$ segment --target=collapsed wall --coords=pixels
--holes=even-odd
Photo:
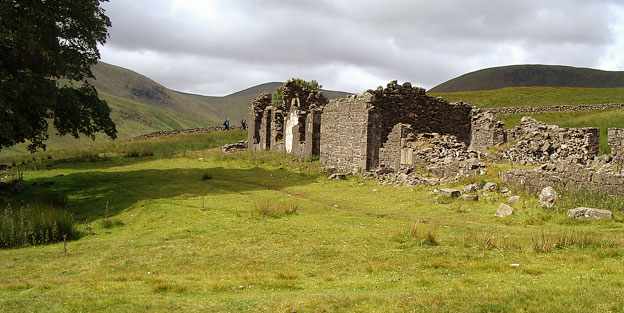
[[[566,128],[555,125],[550,125],[536,120],[528,116],[524,116],[521,120],[520,124],[507,132],[507,136],[508,140],[517,142],[514,146],[504,150],[499,153],[499,157],[505,161],[527,165],[558,161],[569,160],[582,164],[586,164],[599,154],[599,128]]]
[[[469,146],[471,134],[471,118],[472,106],[462,103],[451,103],[441,98],[434,98],[427,96],[424,89],[412,87],[410,83],[399,85],[396,81],[392,81],[384,88],[380,87],[376,90],[369,90],[359,96],[353,96],[347,99],[334,99],[325,108],[321,117],[321,161],[328,166],[341,170],[367,170],[378,167],[380,150],[386,142],[395,125],[402,123],[410,125],[416,133],[436,133],[455,136],[458,140]]]
[[[478,174],[485,165],[479,161],[479,153],[467,149],[466,145],[458,140],[452,135],[442,135],[435,133],[417,133],[410,125],[398,123],[393,129],[384,145],[380,150],[380,165],[397,172],[403,168],[408,168],[422,175],[434,175],[443,179],[455,179],[467,175]]]

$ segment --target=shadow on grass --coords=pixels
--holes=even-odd
[[[50,178],[23,182],[29,187],[14,199],[26,203],[32,201],[42,194],[48,192],[61,192],[70,196],[70,204],[73,208],[74,216],[79,220],[95,220],[105,216],[106,201],[109,205],[108,216],[113,216],[130,207],[139,201],[174,198],[182,195],[193,196],[238,193],[259,190],[278,190],[286,187],[309,184],[315,178],[283,169],[266,169],[257,167],[248,169],[227,169],[220,167],[196,169],[168,169],[164,170],[152,169],[116,172],[89,171],[54,177],[54,185],[45,187],[39,185]],[[30,186],[36,181],[39,186]]]

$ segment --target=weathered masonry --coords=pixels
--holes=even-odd
[[[408,82],[400,85],[393,81],[384,88],[379,88],[375,90],[369,90],[360,95],[330,101],[324,108],[321,118],[321,132],[320,155],[321,162],[339,170],[366,170],[374,168],[380,165],[379,154],[395,125],[402,123],[408,125],[417,133],[435,133],[455,136],[459,141],[469,145],[471,136],[471,115],[472,107],[463,103],[450,103],[440,98],[434,98],[427,96],[424,89],[412,87]]]
[[[318,156],[325,165],[340,170],[368,170],[384,164],[384,160],[380,160],[380,154],[396,124],[406,124],[412,133],[429,133],[452,136],[467,149],[471,143],[471,138],[477,138],[477,147],[488,146],[504,143],[504,135],[501,124],[496,115],[478,110],[465,103],[451,103],[441,98],[434,98],[427,96],[424,89],[412,87],[410,83],[399,84],[393,80],[384,88],[380,87],[375,90],[369,90],[360,95],[328,101],[319,91],[306,91],[302,87],[288,83],[284,86],[282,103],[278,105],[271,104],[271,96],[267,93],[260,94],[252,103],[250,107],[248,141],[250,150],[255,151],[268,150],[290,153],[300,157]],[[473,117],[473,111],[479,114]],[[482,124],[487,120],[489,124]],[[478,122],[481,126],[475,127]]]
[[[272,97],[267,93],[261,93],[251,104],[249,115],[248,143],[250,151],[258,151],[267,150],[290,153],[299,157],[308,157],[314,155],[319,155],[320,147],[320,118],[322,109],[329,100],[318,90],[309,91],[294,83],[290,82],[284,85],[282,93],[283,99],[279,105],[272,105]]]

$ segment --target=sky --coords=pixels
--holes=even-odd
[[[102,61],[127,68],[147,76],[171,89],[205,95],[222,96],[266,82],[283,81],[293,77],[318,81],[324,88],[358,93],[397,80],[428,89],[462,74],[485,68],[516,64],[551,64],[624,71],[624,0],[434,0],[333,0],[112,0],[102,5],[112,22],[107,42],[100,48]]]

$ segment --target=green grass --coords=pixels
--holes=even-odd
[[[624,88],[583,88],[561,87],[517,87],[513,88],[504,88],[492,90],[467,92],[445,93],[430,93],[429,95],[436,97],[439,96],[452,102],[462,100],[473,105],[484,108],[501,107],[536,106],[568,105],[591,104],[616,103],[624,103]]]
[[[129,312],[143,311],[262,312],[351,312],[474,311],[485,312],[544,311],[620,311],[623,307],[624,265],[622,211],[616,211],[614,220],[569,222],[562,210],[543,210],[534,197],[521,193],[522,201],[513,204],[517,212],[505,220],[492,216],[508,195],[481,196],[479,202],[463,202],[455,198],[439,203],[429,192],[432,187],[394,188],[354,177],[344,181],[327,180],[327,176],[318,174],[319,161],[296,159],[285,154],[244,152],[229,154],[206,150],[143,158],[114,157],[105,161],[77,163],[56,163],[43,170],[27,170],[23,175],[28,188],[10,201],[28,204],[45,191],[66,193],[83,237],[67,243],[66,254],[62,243],[0,250],[0,309],[12,312],[102,311]],[[259,213],[277,206],[278,218]],[[296,207],[296,214],[285,214],[287,208]],[[121,222],[108,228],[106,219]],[[492,166],[487,180],[496,180]],[[479,176],[458,183],[479,182]],[[54,181],[53,185],[44,188],[41,182]],[[169,138],[171,144],[183,139]],[[208,173],[212,179],[202,179]]]
[[[608,144],[608,139],[607,134],[608,128],[613,127],[624,128],[624,110],[620,109],[610,109],[610,110],[583,112],[549,112],[529,115],[540,121],[565,127],[596,127],[600,129],[600,154],[609,154],[611,150]],[[519,124],[521,117],[530,114],[503,114],[500,119],[505,123],[505,129],[513,128]]]

